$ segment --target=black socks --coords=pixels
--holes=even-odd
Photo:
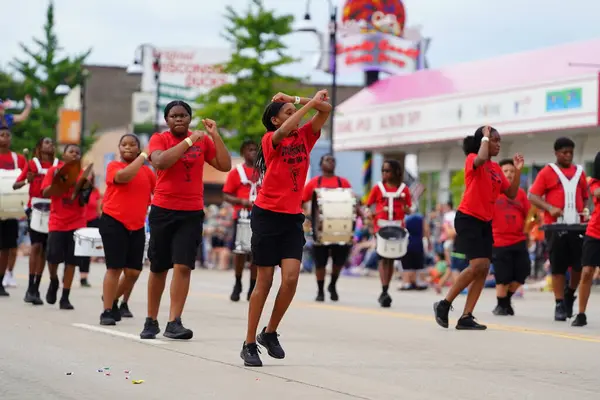
[[[318,293],[324,293],[324,280],[317,280],[318,289]]]
[[[382,285],[382,292],[384,293],[388,293],[389,287],[389,285]]]
[[[70,289],[63,288],[62,296],[61,297],[61,301],[69,301]]]

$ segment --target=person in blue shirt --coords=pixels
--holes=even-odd
[[[402,276],[403,284],[399,290],[426,290],[427,286],[418,284],[417,274],[423,270],[425,266],[425,256],[423,239],[427,234],[428,226],[425,222],[423,216],[417,212],[415,212],[405,218],[406,229],[409,231],[409,240],[407,252],[401,259],[403,271]]]
[[[32,106],[32,102],[31,98],[28,94],[24,99],[25,103],[25,107],[23,111],[19,114],[14,115],[6,112],[6,110],[9,106],[10,102],[0,99],[0,127],[4,127],[10,129],[17,123],[25,121],[28,117],[31,111]]]

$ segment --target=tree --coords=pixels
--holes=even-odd
[[[265,107],[277,92],[282,91],[294,90],[296,95],[300,83],[299,79],[279,74],[276,69],[296,61],[285,53],[286,47],[281,40],[282,37],[292,32],[293,15],[275,16],[274,11],[265,9],[262,0],[253,0],[245,14],[238,13],[229,5],[226,10],[227,25],[223,37],[234,47],[234,53],[230,61],[223,66],[225,72],[232,75],[236,78],[235,82],[222,85],[199,97],[198,102],[202,107],[194,114],[198,117],[208,117],[213,119],[230,134],[225,136],[225,142],[230,149],[237,151],[243,139],[250,138],[258,141],[266,131],[260,120]]]
[[[40,138],[47,137],[55,138],[58,124],[58,114],[65,95],[55,94],[57,86],[65,84],[72,88],[82,84],[85,78],[83,65],[91,50],[73,57],[59,57],[61,50],[55,30],[54,11],[53,1],[50,1],[47,8],[43,39],[32,38],[39,49],[35,51],[21,42],[20,46],[29,59],[16,59],[10,64],[23,77],[24,91],[37,100],[38,106],[33,109],[29,118],[16,127],[12,145],[17,149],[26,148],[32,149]]]

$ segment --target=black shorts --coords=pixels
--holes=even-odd
[[[333,266],[344,266],[347,260],[350,253],[351,247],[346,245],[313,245],[313,255],[316,268],[325,268],[327,264],[329,258],[331,255]]]
[[[128,268],[141,271],[143,266],[143,260],[146,237],[144,228],[133,231],[128,230],[121,222],[105,213],[103,213],[99,221],[99,230],[102,240],[104,248],[107,269],[115,269]]]
[[[69,231],[51,231],[48,235],[46,257],[49,264],[59,264],[64,263],[67,265],[71,265],[75,266],[80,265],[81,258],[74,255],[75,247],[74,234],[75,230]]]
[[[545,236],[549,250],[549,259],[551,266],[551,272],[555,275],[564,275],[570,266],[575,271],[581,271],[582,267],[582,259],[583,235],[577,232],[569,231],[562,232],[550,231],[546,231]]]
[[[484,221],[461,212],[457,210],[454,222],[456,233],[456,237],[454,243],[454,250],[459,253],[464,254],[469,261],[473,259],[482,258],[492,259],[493,253],[493,238],[491,221]]]
[[[423,250],[415,251],[409,251],[400,259],[401,261],[403,270],[420,270],[424,268],[424,263],[425,259]]]
[[[195,268],[196,255],[202,238],[204,214],[203,210],[193,211],[170,210],[152,205],[148,219],[150,230],[150,239],[148,253],[148,257],[151,263],[151,271],[157,273],[165,272],[172,268],[174,264],[186,265],[191,269]]]
[[[43,248],[47,247],[46,246],[47,241],[48,237],[48,234],[39,232],[36,231],[31,229],[31,215],[32,211],[30,207],[26,211],[26,213],[28,221],[28,231],[30,239],[31,244],[42,244]]]
[[[19,223],[17,219],[8,219],[4,220],[0,220],[0,250],[5,250],[14,249],[18,247],[17,243],[19,235]]]
[[[582,255],[582,261],[581,263],[583,267],[600,267],[600,240],[586,235],[583,240]]]
[[[527,247],[526,240],[512,245],[493,248],[493,263],[495,279],[498,284],[507,285],[513,282],[524,284],[531,271],[531,263]]]
[[[251,223],[252,237],[251,241],[252,255],[255,266],[273,267],[279,265],[283,259],[296,259],[301,261],[305,239],[303,225],[305,218],[303,214],[290,214],[274,212],[260,208],[254,205],[252,210],[251,219]]]

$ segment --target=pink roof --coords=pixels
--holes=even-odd
[[[452,94],[475,92],[484,92],[520,85],[579,76],[600,70],[600,39],[567,44],[526,52],[507,55],[489,59],[454,65],[435,70],[423,70],[412,74],[393,76],[362,90],[342,104],[340,108],[347,109],[414,99],[420,99]],[[596,64],[589,67],[579,67],[569,66],[569,63]]]

